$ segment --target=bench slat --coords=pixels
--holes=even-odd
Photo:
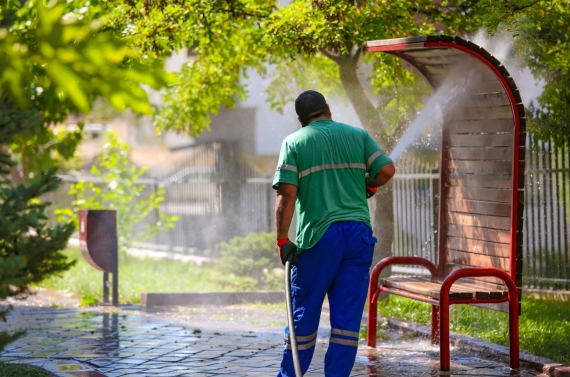
[[[417,277],[392,277],[381,279],[381,284],[387,287],[398,289],[408,292],[434,298],[439,300],[442,282],[430,280],[429,278]],[[505,297],[506,293],[500,286],[466,282],[468,283],[460,282],[454,283],[450,291],[450,299],[454,300],[457,299],[488,298],[500,298]]]
[[[506,258],[510,256],[510,244],[488,242],[458,237],[447,237],[446,244],[446,249],[458,250],[464,252],[480,254],[497,257]]]
[[[510,217],[511,213],[511,205],[504,203],[488,202],[484,201],[468,200],[454,199],[452,198],[447,200],[447,204],[449,212],[460,212],[464,213],[485,215],[498,216]]]
[[[484,120],[506,119],[512,121],[513,117],[513,113],[510,105],[505,106],[491,106],[482,108],[474,107],[466,107],[462,108],[462,111],[454,113],[451,118],[453,120],[468,120],[472,119],[477,120]]]
[[[512,160],[513,156],[512,147],[449,147],[446,152],[446,158],[449,160],[482,160],[486,161],[493,160]]]
[[[491,267],[498,268],[508,273],[510,269],[509,258],[504,258],[487,255],[479,254],[468,252],[456,250],[447,250],[446,255],[446,260],[448,263],[473,267]]]
[[[471,95],[468,101],[468,107],[478,107],[497,106],[506,105],[510,106],[510,101],[508,95],[504,92],[495,93],[477,94],[471,94]]]
[[[489,147],[498,146],[513,147],[513,136],[510,134],[497,134],[491,135],[487,134],[481,135],[472,135],[450,134],[448,138],[448,146],[455,147]]]
[[[490,175],[512,175],[513,164],[512,161],[484,161],[476,160],[472,161],[468,160],[448,160],[447,165],[447,171],[449,172],[463,174]]]
[[[446,224],[446,236],[464,237],[463,238],[487,241],[505,244],[510,244],[510,232],[505,230],[500,230],[485,228],[462,225],[450,224]]]
[[[446,180],[446,184],[450,186],[482,187],[487,188],[512,188],[512,175],[476,175],[453,173],[448,173]]]
[[[476,284],[485,284],[489,285],[490,284],[502,287],[506,290],[506,286],[505,286],[503,281],[497,278],[493,277],[479,277],[475,278],[466,278],[461,280],[469,282]],[[482,267],[480,266],[470,266],[459,264],[447,263],[444,268],[446,276],[456,270],[468,267]]]
[[[464,133],[503,133],[512,132],[514,128],[514,123],[512,119],[495,119],[493,120],[463,120],[451,121],[446,124],[447,128],[446,129],[449,134]]]
[[[479,187],[470,187],[455,186],[446,188],[447,198],[454,198],[472,200],[476,200],[492,202],[511,203],[513,193],[511,190],[483,188]]]
[[[473,226],[487,228],[502,230],[510,230],[511,225],[511,221],[509,217],[503,217],[483,215],[479,215],[475,216],[467,214],[458,213],[454,212],[447,212],[446,215],[446,222],[452,224]]]

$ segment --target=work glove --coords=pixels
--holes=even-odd
[[[281,261],[283,265],[288,261],[294,266],[296,266],[299,260],[299,257],[297,251],[297,246],[287,238],[282,238],[277,241],[277,245],[279,250],[279,254]]]
[[[367,185],[366,190],[366,197],[369,198],[370,198],[374,195],[375,195],[378,189],[379,188],[373,187],[368,187]]]
[[[366,186],[366,196],[368,200],[370,198],[377,193],[378,188],[376,187],[372,187]],[[368,181],[369,175],[367,172],[365,176],[365,181]]]

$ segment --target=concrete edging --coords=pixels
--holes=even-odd
[[[205,305],[237,305],[245,303],[253,303],[257,302],[268,303],[281,303],[285,301],[285,295],[284,291],[259,291],[255,292],[195,292],[173,293],[141,293],[141,306],[145,307],[164,306],[182,306]]]

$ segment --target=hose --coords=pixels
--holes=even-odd
[[[299,359],[298,350],[294,320],[292,300],[291,283],[291,272],[292,268],[291,263],[287,261],[285,264],[285,279],[286,301],[289,330],[289,331],[293,360],[295,375],[297,377],[302,377],[303,375],[301,371],[300,361]]]

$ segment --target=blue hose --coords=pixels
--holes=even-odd
[[[292,300],[291,283],[291,272],[292,268],[291,263],[287,261],[285,264],[285,279],[286,301],[289,330],[291,347],[293,359],[294,369],[296,377],[302,377],[303,375],[301,369],[299,357],[298,350],[294,320]]]

